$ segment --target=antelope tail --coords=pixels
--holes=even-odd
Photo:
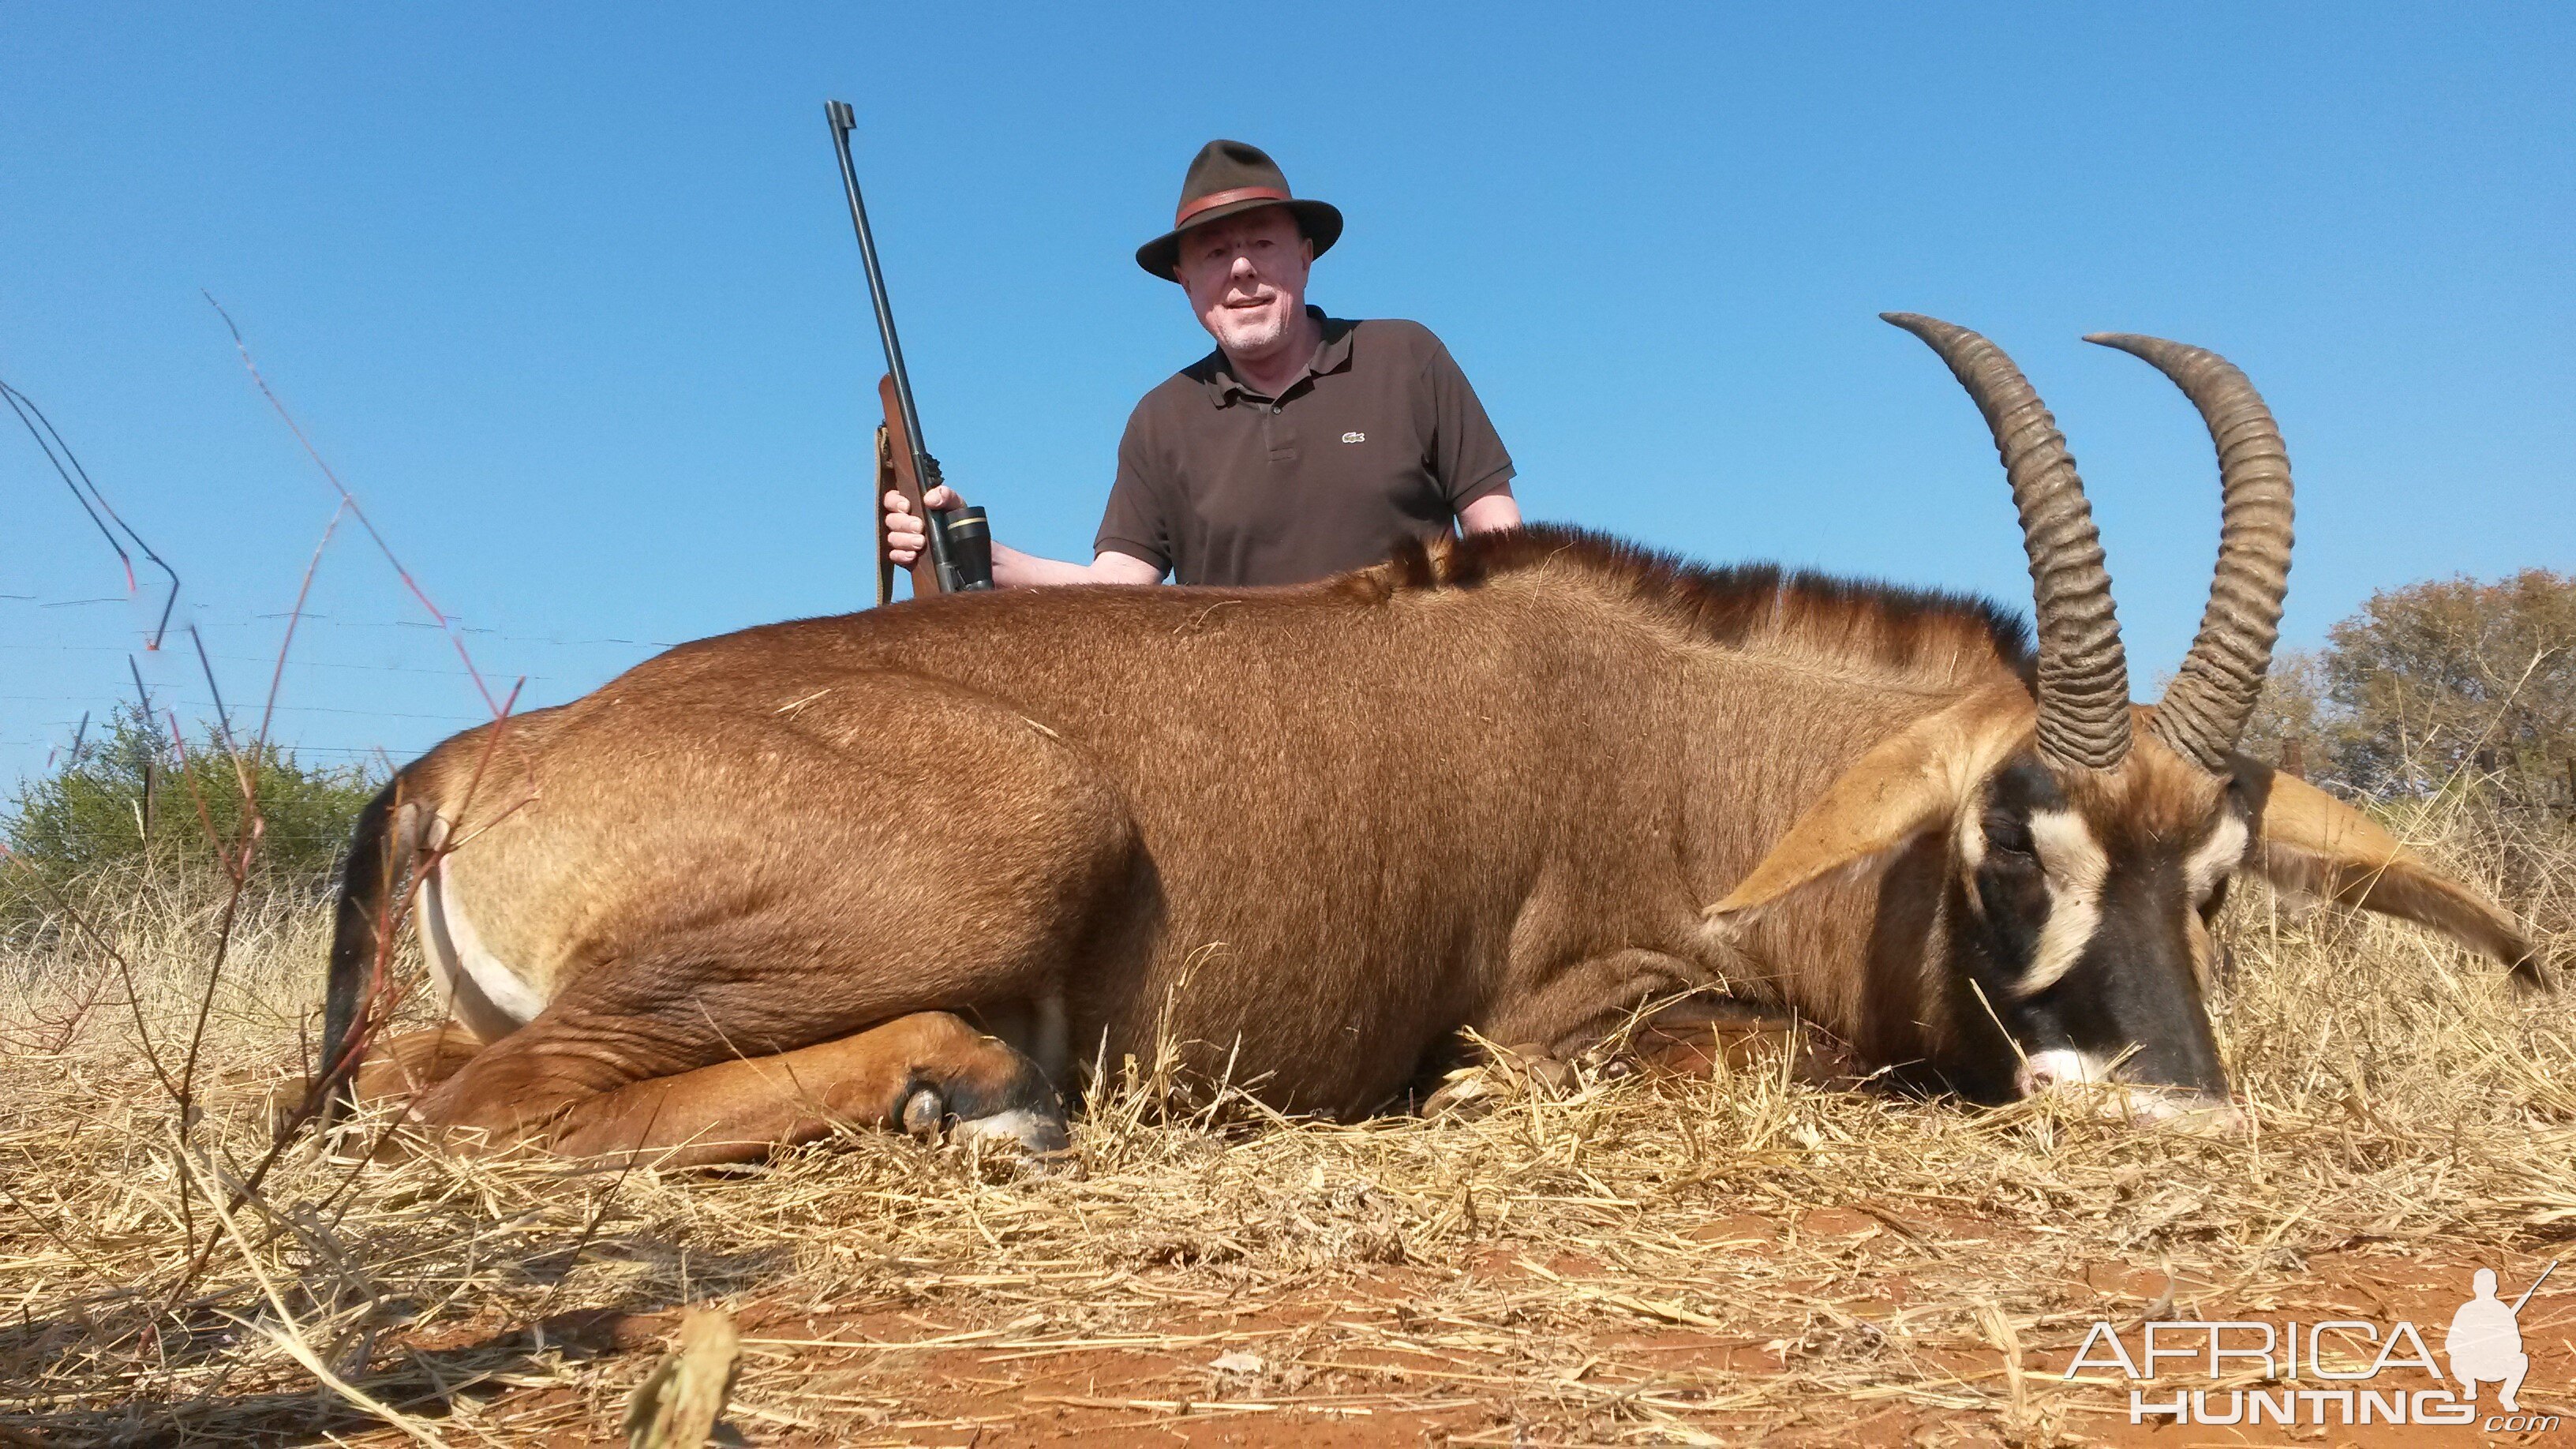
[[[370,800],[360,813],[343,870],[327,976],[325,1012],[317,1079],[326,1098],[318,1119],[327,1127],[353,1099],[351,1084],[364,1049],[361,1027],[371,1002],[382,933],[390,928],[397,884],[408,869],[412,853],[407,840],[393,838],[396,819],[403,814],[396,802],[399,778]]]

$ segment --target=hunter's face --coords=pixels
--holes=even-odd
[[[1297,338],[1312,248],[1286,207],[1265,206],[1192,229],[1181,238],[1176,271],[1194,312],[1230,358],[1261,361]]]

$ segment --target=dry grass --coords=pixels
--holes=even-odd
[[[1020,1178],[876,1134],[798,1152],[754,1173],[580,1175],[540,1164],[437,1161],[361,1169],[297,1153],[234,1215],[208,1186],[238,1179],[267,1146],[253,1085],[238,1086],[186,1132],[136,1039],[147,1028],[166,1060],[182,1049],[204,991],[214,907],[165,889],[105,917],[136,974],[136,1002],[95,942],[20,942],[1,961],[0,1442],[515,1442],[608,1435],[650,1360],[655,1319],[610,1344],[588,1310],[646,1313],[708,1300],[745,1310],[744,1373],[730,1422],[757,1441],[997,1442],[1056,1425],[1279,1434],[1324,1421],[1412,1443],[1426,1425],[1464,1442],[1733,1441],[1803,1424],[1820,1433],[1896,1408],[1965,1434],[2039,1443],[2093,1433],[2098,1405],[2038,1366],[2097,1314],[2137,1321],[2149,1284],[2245,1308],[2294,1291],[2318,1256],[2531,1248],[2576,1230],[2576,1048],[2561,998],[2516,999],[2497,973],[2408,928],[2243,894],[2230,921],[2236,967],[2219,1026],[2260,1131],[2242,1141],[2120,1130],[2048,1102],[1989,1112],[1802,1085],[1771,1065],[1513,1093],[1481,1120],[1355,1124],[1158,1114],[1155,1075],[1098,1089],[1076,1134],[1085,1176]],[[325,951],[325,912],[280,901],[248,913],[213,996],[206,1071],[256,1077],[294,1059]],[[2576,848],[2524,839],[2514,847],[2510,903],[2550,926],[2567,921]],[[2439,818],[2418,827],[2481,852],[2452,864],[2491,886],[2506,869],[2491,834]]]

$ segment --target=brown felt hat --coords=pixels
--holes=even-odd
[[[1194,158],[1186,174],[1172,230],[1141,246],[1135,255],[1141,268],[1158,277],[1175,281],[1179,240],[1188,229],[1263,206],[1285,205],[1320,257],[1340,236],[1344,221],[1338,209],[1325,202],[1293,197],[1283,173],[1267,153],[1247,143],[1221,139],[1208,142]]]

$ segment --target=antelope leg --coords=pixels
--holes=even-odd
[[[562,1156],[677,1167],[760,1160],[778,1148],[823,1138],[842,1125],[906,1130],[922,1136],[944,1129],[960,1140],[1001,1140],[1033,1154],[1061,1150],[1068,1142],[1060,1101],[1033,1061],[996,1037],[983,1034],[946,1011],[908,1014],[855,1034],[789,1052],[735,1059],[579,1097],[542,1124],[477,1101],[446,1104],[445,1126],[484,1129],[491,1144],[537,1143]]]
[[[461,1025],[451,1020],[438,1026],[393,1036],[374,1044],[354,1075],[354,1093],[360,1104],[423,1095],[458,1074],[482,1049],[485,1043]]]
[[[374,1042],[350,1082],[356,1100],[361,1104],[415,1099],[428,1093],[462,1070],[483,1048],[484,1042],[452,1019],[439,1026],[405,1033]],[[296,1076],[276,1083],[268,1091],[266,1108],[272,1126],[284,1126],[305,1103],[318,1077]]]
[[[1604,1041],[1647,1001],[1700,985],[1700,969],[1675,955],[1643,949],[1626,949],[1572,963],[1525,990],[1505,996],[1477,1027],[1482,1036],[1523,1056],[1567,1060]]]

